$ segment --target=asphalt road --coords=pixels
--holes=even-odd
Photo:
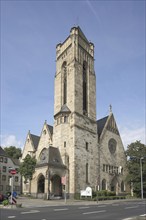
[[[146,214],[146,203],[143,199],[143,201],[134,201],[118,203],[108,204],[82,205],[69,205],[57,206],[39,207],[29,208],[7,209],[0,209],[0,220],[16,219],[17,220],[80,220],[87,220],[92,219],[103,220],[121,220],[129,218],[134,216],[138,216]],[[143,219],[142,220],[146,219],[146,216],[139,219]]]

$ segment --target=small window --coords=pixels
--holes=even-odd
[[[64,123],[67,123],[68,121],[68,116],[64,116]]]
[[[3,172],[6,172],[6,166],[3,166]]]
[[[7,158],[5,156],[4,161],[4,163],[7,163]]]
[[[103,172],[105,172],[105,164],[103,164]]]
[[[64,148],[66,148],[66,140],[64,143]]]
[[[88,163],[86,163],[86,183],[88,183]]]
[[[108,172],[108,167],[110,166],[106,165],[106,172]]]
[[[86,151],[90,150],[89,149],[88,146],[88,142],[86,142]]]
[[[109,164],[109,173],[111,173],[111,166]]]
[[[6,181],[6,175],[2,175],[2,180],[5,181]]]
[[[6,187],[6,191],[10,191],[11,190],[11,186],[7,185]]]
[[[15,182],[18,182],[19,179],[18,176],[15,176]]]
[[[3,162],[3,157],[0,157],[0,162]]]

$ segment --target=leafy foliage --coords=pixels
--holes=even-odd
[[[5,206],[9,205],[9,201],[5,199],[5,200],[1,203]]]
[[[127,163],[128,174],[126,179],[129,184],[133,186],[133,190],[136,195],[139,196],[141,195],[141,173],[140,160],[142,163],[142,172],[143,182],[144,198],[146,195],[146,146],[139,141],[137,141],[135,142],[130,144],[127,148],[126,154],[128,158]]]
[[[19,159],[19,157],[23,156],[22,155],[22,153],[21,148],[16,148],[15,146],[11,146],[9,147],[5,147],[4,149],[6,153],[10,158]]]
[[[19,171],[22,176],[24,177],[25,181],[26,183],[27,181],[28,180],[32,180],[32,177],[35,170],[36,160],[35,158],[30,156],[31,155],[27,155],[24,160],[20,165]]]

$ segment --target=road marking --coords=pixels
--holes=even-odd
[[[134,218],[125,218],[127,219],[122,219],[125,220],[132,220]]]
[[[21,212],[21,214],[31,214],[41,212],[38,210],[31,210],[27,212]]]
[[[102,205],[98,206],[99,208],[104,207],[106,207],[106,205]]]
[[[17,216],[8,216],[8,218],[15,218]]]
[[[106,210],[102,210],[100,211],[96,211],[83,213],[81,213],[85,215],[98,213],[105,212],[106,212]]]
[[[139,207],[139,205],[137,206],[129,207],[125,207],[125,209],[131,209]]]
[[[54,209],[54,211],[64,211],[69,209],[67,208],[63,208],[65,209]]]
[[[88,207],[83,206],[85,207],[80,207],[77,209],[86,209],[90,207],[86,206]]]

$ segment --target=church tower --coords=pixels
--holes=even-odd
[[[95,188],[97,181],[97,163],[98,159],[97,136],[96,109],[96,78],[94,70],[94,47],[93,43],[89,42],[79,27],[73,27],[68,38],[63,43],[59,43],[56,47],[56,63],[55,86],[54,111],[53,145],[55,147],[59,148],[63,161],[67,168],[66,171],[66,191],[70,196],[74,195],[89,186]]]

